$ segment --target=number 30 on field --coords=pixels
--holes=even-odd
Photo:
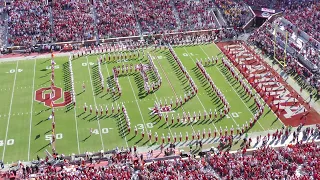
[[[14,139],[8,139],[6,145],[8,145],[9,146],[14,144]],[[5,145],[4,141],[5,142],[4,140],[0,140],[0,147]]]

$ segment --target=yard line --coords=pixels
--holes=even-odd
[[[93,97],[95,105],[96,106],[97,106],[96,101],[96,100],[93,87],[91,72],[89,63],[88,56],[86,56],[87,62],[87,64],[89,75],[91,86]],[[102,148],[104,152],[104,144],[102,136],[101,126],[100,125],[100,121],[98,116],[96,116],[98,123],[98,125],[100,133],[99,132],[101,141],[102,144]]]
[[[28,152],[28,156],[27,161],[30,161],[30,152],[31,142],[32,122],[33,119],[32,118],[33,112],[32,114],[33,110],[34,96],[35,91],[34,93],[34,89],[35,80],[36,64],[36,59],[34,59],[34,71],[33,76],[32,91],[31,107],[30,112],[30,119],[29,134]]]
[[[206,112],[206,110],[204,106],[197,94],[196,95],[196,96],[201,105]],[[193,58],[189,55],[188,57],[190,57],[193,62],[196,63]],[[189,54],[190,54],[185,47],[183,47],[185,51]],[[217,128],[214,123],[213,121],[212,123],[214,126],[217,131]],[[234,120],[232,116],[231,116],[236,125],[237,125],[236,121]]]
[[[136,104],[137,104],[140,115],[142,119],[144,126],[145,131],[146,129],[145,133],[148,133],[146,123],[145,122],[140,108],[137,97],[136,98],[135,91],[134,90],[130,79],[128,75],[127,78],[129,81],[129,83],[131,87],[135,100]],[[149,141],[149,144],[151,144],[151,141]],[[124,65],[124,61],[122,64]]]
[[[7,140],[8,132],[10,121],[12,107],[14,92],[16,80],[18,68],[18,62],[20,61],[17,61],[15,72],[15,74],[13,84],[11,99],[9,109],[8,119],[7,122],[6,133],[4,143],[3,147],[4,146],[2,158],[3,163],[4,161],[4,157],[6,148]]]
[[[174,137],[170,127],[168,124],[168,121],[166,124],[169,130],[172,137]],[[153,93],[155,97],[157,102],[159,102],[158,98],[156,94],[156,91]],[[157,61],[158,59],[156,56]],[[160,63],[158,61],[156,62]],[[141,59],[140,62],[141,64]],[[143,49],[143,51],[144,51],[144,50]]]
[[[76,107],[72,108],[74,109],[74,115],[76,127],[77,142],[78,152],[78,154],[80,154],[80,150],[79,135],[78,127],[77,118],[77,114]],[[76,103],[76,96],[74,96],[75,100],[74,100]],[[72,61],[70,61],[71,63],[72,65]],[[73,77],[73,74],[72,75]]]
[[[108,74],[107,80],[110,76],[110,74],[108,69],[107,62],[105,62],[105,66],[107,70],[107,76]],[[129,147],[128,144],[126,136],[124,136],[125,142],[127,147]],[[105,79],[101,80],[104,81],[104,80]],[[107,81],[107,83],[108,83],[108,82]]]
[[[219,72],[226,80],[232,88],[235,93],[239,97],[242,102],[246,107],[250,113],[254,116],[254,115],[251,111],[250,109],[238,94],[235,90],[233,86],[231,84],[226,78],[223,74],[218,67],[214,66]],[[265,131],[265,130],[262,125],[261,125],[259,121],[257,121],[261,128]],[[199,46],[204,53],[209,57],[207,53],[205,52],[201,46]],[[216,43],[215,45],[217,46]],[[219,47],[218,49],[220,50]]]
[[[173,86],[168,77],[163,68],[161,64],[157,61],[159,65],[167,80],[172,90],[176,97],[178,97],[178,96],[175,91]],[[196,132],[192,125],[192,122],[190,125],[193,131],[194,134]],[[186,112],[183,107],[182,105],[181,107],[184,112]]]

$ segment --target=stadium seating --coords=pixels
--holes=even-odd
[[[78,41],[89,40],[94,38],[94,22],[93,15],[92,11],[93,7],[91,3],[87,2],[68,0],[62,0],[58,1],[53,1],[52,9],[53,19],[53,26],[54,24],[53,33],[53,39],[55,42],[68,41]]]
[[[310,41],[301,36],[302,32],[296,28],[294,29],[292,24],[284,18],[279,18],[272,22],[267,22],[252,34],[249,39],[249,42],[252,42],[264,51],[268,55],[273,57],[275,53],[276,59],[281,60],[285,58],[285,49],[287,50],[286,59],[286,64],[288,65],[286,68],[287,72],[299,74],[303,79],[306,83],[314,87],[319,88],[320,85],[319,80],[320,78],[318,72],[320,65],[316,58],[319,54],[317,50],[318,48]],[[274,35],[275,29],[277,34],[276,39],[276,49],[274,49],[274,45],[275,39]],[[287,42],[287,48],[285,48],[286,40]],[[286,39],[286,31],[288,34]]]
[[[97,13],[97,17],[98,21],[97,26],[100,38],[104,38],[107,37],[111,38],[116,37],[121,37],[139,35],[138,26],[133,9],[133,6],[130,0],[111,0],[107,1],[97,1],[95,6]]]
[[[230,26],[237,27],[241,27],[247,23],[252,17],[253,19],[253,14],[245,3],[240,1],[238,2],[230,0],[219,0],[215,1],[217,7],[221,9],[224,16]]]
[[[35,1],[31,0],[19,1],[21,0],[13,0],[13,5],[8,7],[8,13],[9,17],[8,21],[8,25],[9,39],[8,37],[9,44],[16,45],[30,46],[32,44],[40,43],[44,43],[50,41],[50,31],[49,8],[47,5],[44,5],[44,1],[42,0]]]
[[[278,148],[266,147],[262,147],[250,153],[246,153],[245,150],[234,153],[225,152],[217,153],[207,152],[204,157],[198,158],[190,156],[183,159],[180,158],[168,161],[159,160],[146,163],[130,153],[117,153],[110,157],[104,162],[97,162],[87,163],[83,160],[80,164],[73,165],[66,161],[61,165],[53,166],[50,164],[30,167],[21,165],[19,170],[15,171],[8,171],[2,176],[7,177],[38,177],[39,179],[64,178],[96,178],[111,179],[115,178],[122,179],[128,179],[132,178],[139,179],[180,179],[221,179],[229,179],[233,178],[238,179],[320,179],[320,146],[312,142],[304,144],[300,143]]]
[[[285,18],[294,24],[312,37],[317,40],[320,41],[320,16],[319,12],[320,8],[320,2],[316,2],[314,3],[305,3],[304,6],[293,9],[287,9],[285,12]],[[309,19],[308,20],[308,21],[305,20]]]
[[[187,0],[189,1],[181,0],[174,0],[174,5],[178,13],[180,22],[180,29],[183,30],[195,30],[212,29],[218,27],[215,23],[215,19],[213,11],[213,6],[214,6],[212,1],[200,0],[202,1],[195,1]]]
[[[134,8],[135,6],[135,11],[143,33],[145,32],[152,33],[168,32],[172,30],[176,30],[177,28],[177,21],[175,16],[173,12],[173,8],[170,0],[133,0]]]

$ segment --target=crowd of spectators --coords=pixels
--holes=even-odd
[[[215,2],[217,7],[221,9],[225,19],[226,19],[229,25],[235,27],[241,27],[245,25],[249,20],[253,18],[254,15],[253,14],[249,8],[245,3],[244,1],[240,1],[224,0],[216,0]]]
[[[313,143],[303,144],[298,144],[276,149],[269,147],[263,147],[253,152],[252,156],[247,156],[240,152],[233,154],[228,153],[218,154],[208,158],[209,164],[220,176],[228,179],[232,178],[241,179],[239,178],[250,179],[316,179],[320,178],[319,160],[320,147]],[[297,170],[299,166],[303,167],[298,173]]]
[[[320,8],[320,2],[309,2],[298,6],[293,9],[286,9],[284,17],[292,23],[315,39],[319,41],[320,41],[320,12],[319,14]],[[308,20],[308,21],[305,20],[309,19]]]
[[[9,36],[8,40],[9,44],[15,45],[19,45],[28,46],[38,43],[44,43],[50,41],[51,34],[50,16],[49,10],[49,6],[45,5],[44,0],[23,0],[25,1],[17,0],[12,1],[12,5],[7,7],[7,11],[9,16],[8,21],[8,30]]]
[[[95,6],[97,13],[97,27],[100,38],[109,37],[111,38],[116,37],[121,37],[139,35],[139,31],[138,26],[134,12],[133,6],[130,0],[106,0],[102,1],[97,1]]]
[[[174,14],[172,5],[170,0],[133,0],[133,2],[135,9],[136,14],[141,27],[142,32],[155,33],[169,32],[177,29],[178,25],[177,20]]]
[[[55,42],[68,41],[77,41],[90,40],[94,38],[94,22],[92,10],[92,5],[90,2],[86,1],[62,0],[57,1],[53,1],[52,9],[53,17],[53,25],[54,23],[53,32],[53,39]]]
[[[180,24],[180,28],[183,30],[197,30],[208,29],[212,29],[217,27],[214,16],[213,7],[214,6],[213,1],[207,0],[202,0],[198,1],[188,0],[187,1],[183,0],[174,0],[174,5],[179,15]]]
[[[136,0],[108,0],[94,1],[93,5],[91,1],[69,0],[52,1],[49,5],[46,0],[26,0],[24,1],[14,0],[11,5],[4,8],[6,13],[8,13],[9,38],[8,40],[10,45],[18,45],[30,47],[36,44],[41,44],[55,42],[78,41],[91,40],[95,38],[96,32],[102,38],[106,38],[130,36],[138,35],[141,33],[160,33],[176,31],[183,31],[209,29],[213,29],[219,27],[215,14],[216,5],[223,10],[223,13],[228,21],[230,26],[243,26],[252,15],[245,4],[240,2],[239,3],[229,0],[220,0],[215,3],[209,0],[201,0],[197,1],[189,0],[185,1],[179,0],[144,0],[140,1]]]
[[[294,44],[289,38],[288,45],[297,51],[290,53],[285,53],[284,42],[285,44],[285,35],[280,32],[280,30],[277,31],[277,38],[276,42],[278,43],[274,47],[274,27],[271,23],[267,22],[253,33],[249,37],[248,41],[256,45],[264,52],[269,56],[274,57],[279,60],[286,60],[286,65],[285,69],[288,73],[297,74],[301,77],[305,83],[310,85],[318,89],[320,88],[320,83],[319,81],[320,77],[316,73],[312,72],[312,69],[309,69],[300,62],[298,58],[298,54],[302,54],[307,58],[309,63],[312,63],[313,66],[319,64],[319,62],[316,57],[318,56],[316,51],[312,54],[303,53],[302,49]],[[291,34],[290,27],[289,29],[287,25],[285,28],[289,33],[289,37]],[[282,46],[280,45],[282,41]],[[278,22],[277,20],[274,22]]]
[[[158,160],[147,163],[130,151],[117,153],[107,158],[104,162],[89,160],[92,162],[86,163],[84,158],[77,164],[70,164],[69,161],[65,160],[57,165],[52,165],[52,163],[28,166],[19,163],[19,169],[5,172],[2,177],[13,177],[28,178],[32,177],[40,179],[74,179],[78,178],[83,179],[180,179],[279,179],[320,179],[320,146],[313,142],[307,143],[303,143],[299,140],[297,144],[290,144],[286,146],[278,148],[263,146],[250,153],[244,149],[235,153],[223,152],[215,152],[209,151],[200,157],[191,155],[186,158],[176,158],[172,160]],[[312,136],[312,132],[310,128],[307,137]]]

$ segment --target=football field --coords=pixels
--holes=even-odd
[[[166,136],[182,133],[185,138],[186,132],[191,136],[192,132],[207,130],[222,129],[241,126],[250,120],[255,114],[257,107],[253,99],[248,96],[238,82],[220,60],[223,55],[214,43],[202,45],[174,47],[174,50],[199,89],[197,94],[179,108],[175,108],[176,97],[182,97],[191,90],[189,82],[170,53],[168,49],[156,50],[149,48],[143,51],[150,54],[162,80],[160,88],[148,95],[144,89],[141,73],[135,71],[119,74],[119,84],[122,90],[122,95],[113,96],[110,92],[101,89],[97,59],[102,55],[91,55],[73,59],[72,64],[73,74],[70,74],[68,57],[55,57],[55,86],[63,91],[57,97],[55,103],[63,103],[68,100],[63,92],[71,91],[71,76],[73,76],[76,99],[76,107],[71,104],[63,107],[55,108],[56,132],[56,152],[68,155],[72,153],[79,154],[87,151],[92,152],[111,149],[118,147],[145,146],[160,145],[160,141],[154,142],[154,132],[158,134],[160,140],[163,133]],[[1,102],[0,107],[0,157],[5,163],[19,160],[24,161],[35,159],[37,155],[44,157],[44,150],[52,151],[50,146],[52,121],[47,119],[51,113],[51,108],[44,103],[39,101],[44,94],[51,94],[44,88],[49,88],[51,84],[51,59],[34,59],[6,62],[0,63],[0,96]],[[204,67],[214,83],[222,92],[231,106],[229,113],[222,118],[212,119],[201,119],[193,123],[176,122],[178,112],[182,117],[183,112],[188,112],[192,115],[196,113],[210,110],[219,112],[224,106],[196,65],[196,59],[204,59],[219,56],[219,63]],[[110,59],[101,64],[101,70],[106,84],[110,87],[116,87],[113,75],[113,67],[125,65],[149,64],[148,56],[140,57],[117,60]],[[263,115],[249,132],[256,132],[279,128],[283,125],[266,105]],[[152,113],[155,102],[170,103],[172,98],[174,106],[169,113],[169,122],[165,122],[164,118],[160,119]],[[117,105],[124,103],[131,123],[131,132],[127,131],[123,113],[117,113]],[[152,82],[156,77],[153,71],[147,69],[146,74]],[[93,107],[93,113],[84,112],[84,103]],[[105,110],[106,105],[110,112],[100,115],[100,106]],[[148,140],[147,134],[151,130],[153,135],[152,140]],[[99,115],[96,117],[95,106],[99,108]],[[171,123],[171,113],[175,118],[175,123]],[[135,126],[139,129],[136,137],[134,131]],[[141,138],[142,129],[146,134],[145,138]],[[112,104],[116,108],[115,112],[111,113]],[[82,87],[84,82],[86,88],[84,92]],[[90,128],[94,131],[90,137]]]

